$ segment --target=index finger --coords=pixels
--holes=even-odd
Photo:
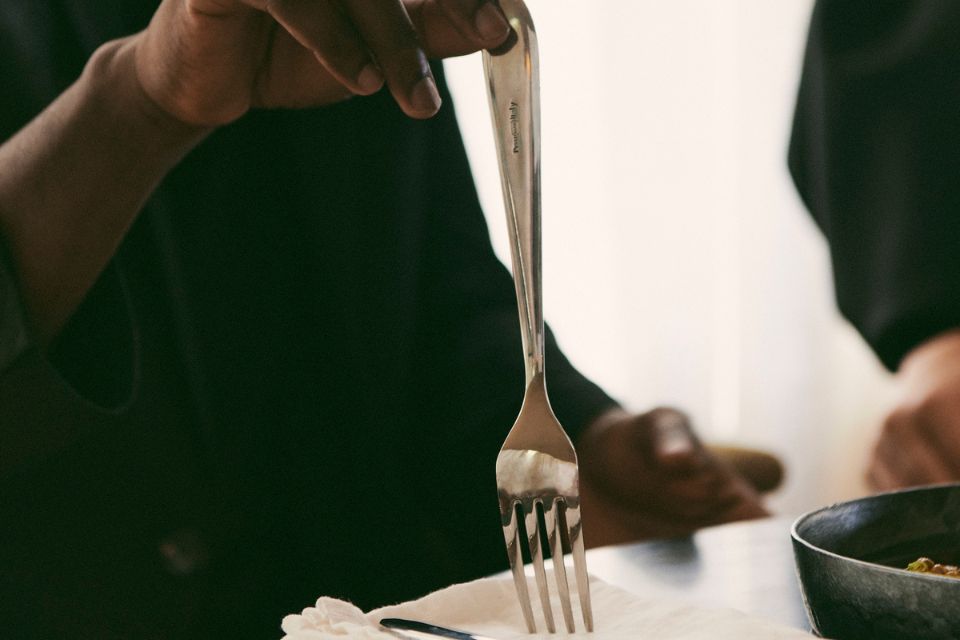
[[[424,118],[432,116],[440,107],[441,101],[434,78],[417,33],[401,0],[345,0],[344,7],[349,17],[383,73],[390,91],[403,111],[411,117]]]
[[[408,0],[406,7],[423,45],[429,57],[448,57],[468,54],[483,48],[492,49],[502,44],[507,38],[511,30],[508,21],[499,7],[493,0]]]
[[[485,48],[495,48],[506,40],[510,32],[510,26],[502,12],[493,0],[366,0],[346,0],[347,12],[383,71],[392,94],[406,113],[414,117],[428,117],[437,111],[440,100],[426,59],[464,55]]]

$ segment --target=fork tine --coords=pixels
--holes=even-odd
[[[520,535],[518,527],[517,507],[514,503],[505,508],[509,508],[509,517],[503,517],[503,529],[509,560],[518,597],[529,634],[535,633],[536,629],[531,602],[528,591],[522,556]],[[504,512],[503,516],[508,516]]]
[[[555,633],[555,629],[544,565],[544,558],[537,512],[539,501],[531,501],[528,508],[524,505],[525,524],[529,545],[530,554],[534,567],[545,623],[549,633]]]
[[[574,564],[579,597],[581,605],[581,611],[587,631],[593,632],[593,618],[590,594],[589,578],[587,572],[584,542],[583,543],[580,509],[579,505],[575,507],[568,506],[564,513]]]
[[[575,628],[570,598],[562,545],[562,536],[558,533],[557,524],[558,517],[562,519],[562,515],[557,516],[563,506],[561,500],[557,499],[551,504],[550,509],[544,508],[544,518],[551,551],[551,557],[553,561],[554,572],[566,627],[569,633],[575,633]]]

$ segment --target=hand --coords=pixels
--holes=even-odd
[[[592,547],[651,538],[675,537],[689,534],[702,527],[732,521],[762,517],[768,515],[754,489],[740,476],[705,449],[693,433],[684,414],[672,409],[660,408],[641,415],[632,415],[619,410],[606,414],[589,426],[577,441],[581,480],[580,484],[586,544]]]
[[[885,420],[873,451],[867,474],[868,481],[876,490],[890,490],[908,486],[960,480],[960,329],[936,337],[914,349],[904,360],[897,374],[900,391],[899,401]]]
[[[146,30],[136,36],[136,71],[145,92],[158,106],[181,122],[204,126],[222,125],[238,118],[251,108],[301,107],[318,106],[378,91],[385,82],[401,109],[410,117],[425,118],[435,114],[441,102],[426,58],[460,55],[502,44],[510,29],[499,7],[490,0],[164,0]]]

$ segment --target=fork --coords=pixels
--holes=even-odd
[[[541,288],[540,131],[539,76],[537,38],[532,20],[523,0],[500,0],[500,5],[513,30],[506,43],[495,51],[482,53],[506,210],[525,361],[526,387],[522,408],[497,457],[496,474],[502,527],[516,590],[529,633],[537,632],[523,561],[522,522],[537,584],[545,624],[550,633],[556,633],[544,563],[543,534],[547,538],[566,628],[571,634],[575,629],[564,557],[564,543],[571,551],[584,626],[592,632],[593,622],[581,521],[577,458],[573,445],[552,411],[547,394],[544,373],[544,330]]]

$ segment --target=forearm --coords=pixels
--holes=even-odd
[[[0,147],[0,232],[10,255],[29,323],[37,340],[43,345],[56,336],[111,258],[142,205],[160,180],[203,136],[206,131],[176,122],[153,105],[141,90],[135,73],[133,39],[106,44],[93,55],[81,77],[40,115]]]

